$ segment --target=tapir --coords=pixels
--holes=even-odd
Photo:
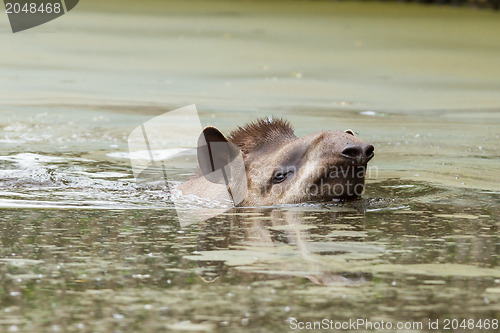
[[[179,186],[179,190],[186,195],[192,194],[209,199],[219,199],[229,192],[237,206],[268,206],[306,202],[329,201],[336,199],[357,199],[364,193],[367,164],[374,156],[374,146],[357,137],[352,130],[338,131],[320,131],[300,138],[295,135],[292,125],[286,119],[266,117],[238,127],[226,137],[215,127],[204,128],[198,141],[198,159],[199,169],[195,176]]]

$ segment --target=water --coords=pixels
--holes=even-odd
[[[447,319],[500,319],[499,223],[500,123],[498,36],[500,25],[496,13],[448,8],[395,4],[304,2],[199,3],[195,6],[176,2],[127,3],[117,11],[112,9],[116,2],[87,1],[69,15],[30,32],[0,37],[8,52],[1,57],[0,98],[0,331],[50,332],[171,331],[288,331],[295,322],[330,320],[339,321],[360,320],[423,323],[412,331],[429,331],[429,319],[443,329]],[[197,103],[203,125],[215,125],[225,131],[269,113],[289,119],[300,136],[324,129],[353,129],[377,149],[364,198],[354,202],[233,209],[198,224],[180,225],[167,188],[135,183],[128,158],[127,137],[134,128],[155,116],[190,103]],[[184,179],[193,171],[194,156],[187,156],[172,172]],[[186,201],[184,208],[196,210],[200,202]],[[480,331],[476,326],[461,331]],[[3,20],[0,29],[8,30]]]

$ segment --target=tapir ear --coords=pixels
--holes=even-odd
[[[355,134],[355,132],[353,130],[349,129],[348,129],[344,131],[345,133],[350,134],[354,136]]]
[[[228,185],[231,176],[229,173],[229,168],[225,168],[228,164],[236,158],[240,153],[238,146],[228,141],[224,135],[215,127],[205,127],[199,137],[197,151],[198,162],[201,172],[207,180],[213,183],[224,184]]]

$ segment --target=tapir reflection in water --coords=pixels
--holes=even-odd
[[[219,199],[229,192],[237,206],[265,206],[313,201],[330,201],[334,199],[348,199],[359,198],[364,191],[367,163],[374,157],[374,146],[355,136],[351,130],[341,131],[322,131],[298,138],[289,122],[282,119],[264,118],[237,128],[226,137],[215,127],[206,127],[200,136],[198,151],[198,160],[200,169],[196,176],[179,186],[182,194],[191,194],[210,199]],[[227,168],[237,156],[242,156],[242,167],[236,168]],[[215,170],[225,170],[216,174]],[[239,194],[240,200],[234,200]],[[226,186],[214,186],[220,184]]]
[[[200,277],[206,282],[213,282],[225,274],[247,276],[251,279],[280,279],[288,277],[303,277],[318,285],[363,283],[372,279],[371,274],[358,269],[355,264],[346,264],[351,253],[355,259],[362,255],[369,257],[375,257],[384,252],[384,248],[380,246],[367,245],[363,242],[324,241],[312,240],[317,232],[324,233],[328,228],[327,224],[319,229],[307,228],[308,222],[304,219],[308,214],[304,211],[269,208],[236,208],[228,214],[223,214],[205,221],[201,224],[197,244],[198,255],[189,258],[196,261],[201,268]],[[327,220],[336,219],[345,214],[353,213],[326,211],[324,216]],[[244,258],[240,262],[227,265],[224,259],[229,259]],[[351,226],[363,230],[363,225]],[[343,254],[325,254],[324,251]]]

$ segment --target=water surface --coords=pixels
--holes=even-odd
[[[103,3],[88,0],[60,20],[25,33],[0,35],[2,43],[9,51],[0,60],[0,331],[52,332],[169,331],[289,331],[291,321],[358,320],[423,323],[416,331],[430,331],[428,321],[451,319],[500,319],[499,160],[500,111],[499,19],[495,13],[463,9],[395,4],[308,2],[189,2],[128,2],[116,11],[116,0]],[[216,125],[225,132],[257,117],[271,114],[289,119],[299,135],[330,129],[351,129],[376,146],[365,198],[354,202],[308,203],[299,205],[233,209],[200,223],[180,225],[168,188],[135,183],[128,157],[127,136],[139,124],[180,106],[194,103],[198,106],[202,125]],[[173,172],[182,179],[192,175],[195,156],[187,156]],[[187,201],[183,209],[196,210],[200,203]]]

